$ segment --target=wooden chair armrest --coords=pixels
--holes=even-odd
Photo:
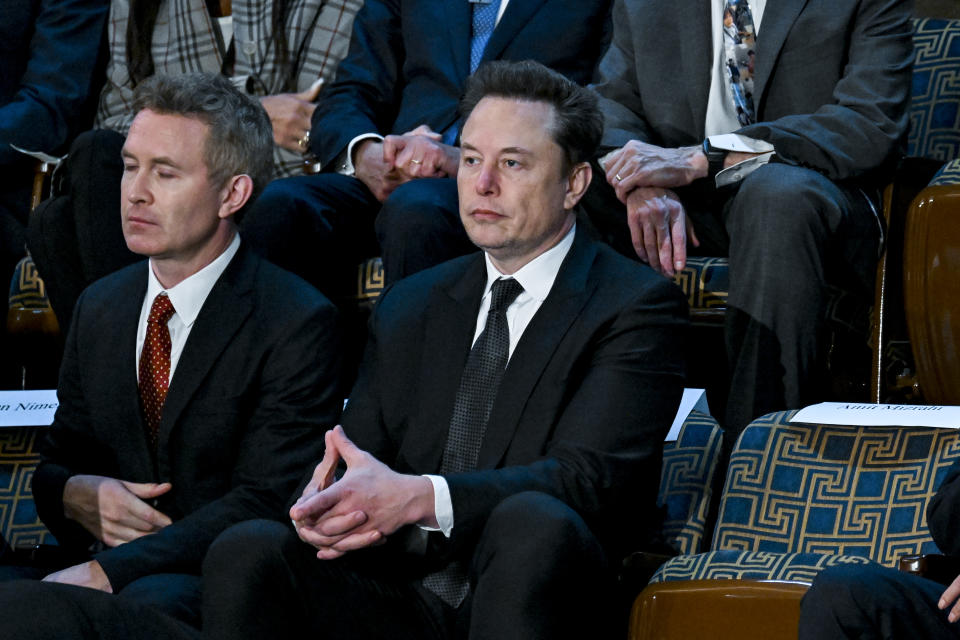
[[[713,640],[795,640],[798,626],[801,600],[809,586],[803,583],[755,580],[722,580],[718,579],[664,582],[649,585],[638,597],[631,611],[630,640],[709,638]]]
[[[922,554],[901,557],[899,561],[899,570],[935,581],[945,585],[949,584],[960,575],[960,558],[938,554]]]

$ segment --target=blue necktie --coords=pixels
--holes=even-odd
[[[470,0],[473,6],[472,19],[470,73],[474,72],[482,59],[485,48],[496,25],[496,20],[500,5],[500,0],[493,0],[486,2],[479,0]]]
[[[725,57],[725,65],[730,83],[731,95],[740,125],[746,126],[756,121],[753,96],[753,77],[754,69],[755,33],[752,13],[747,0],[726,0],[723,17],[723,34]]]

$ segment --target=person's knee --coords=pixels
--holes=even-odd
[[[782,244],[788,247],[802,247],[805,236],[818,241],[837,229],[842,219],[845,197],[832,181],[810,169],[782,164],[770,164],[759,169],[745,178],[738,191],[728,213],[727,227],[732,242],[745,237],[757,242]]]
[[[488,519],[481,537],[481,546],[485,552],[532,558],[541,557],[561,558],[566,555],[591,556],[598,560],[602,554],[598,542],[581,516],[561,500],[543,493],[531,491],[509,496],[494,508]]]
[[[234,576],[255,574],[272,565],[282,557],[282,553],[292,533],[287,525],[271,520],[250,520],[230,527],[218,536],[209,548],[203,563],[203,573],[205,579],[226,576]]]
[[[851,564],[831,567],[819,573],[801,602],[802,609],[816,611],[820,615],[830,612],[846,612],[863,610],[865,602],[873,599],[886,582],[884,576],[886,569],[872,565]]]
[[[452,218],[457,210],[456,188],[453,181],[445,179],[420,179],[401,184],[385,201],[375,221],[377,234],[381,241],[385,238],[400,238],[409,239],[431,234],[435,230],[441,230],[449,226]]]

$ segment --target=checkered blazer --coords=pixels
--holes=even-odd
[[[363,0],[291,0],[292,5],[286,20],[287,58],[295,69],[296,87],[285,86],[290,67],[280,64],[270,30],[273,0],[234,0],[232,6],[235,58],[232,80],[242,89],[253,95],[260,96],[307,89],[319,77],[331,83],[338,64],[347,52],[354,15],[362,5]],[[226,47],[216,19],[210,16],[204,0],[160,0],[161,4],[153,34],[151,48],[155,73],[172,74],[205,71],[223,71]],[[107,71],[107,81],[101,94],[96,125],[126,134],[134,115],[132,111],[133,86],[126,59],[126,40],[129,0],[112,0],[108,28],[110,55]],[[274,161],[277,176],[289,176],[300,172],[302,158],[297,154],[275,146]]]

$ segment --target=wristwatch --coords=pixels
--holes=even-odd
[[[708,136],[703,141],[702,146],[702,150],[708,161],[708,177],[712,179],[723,169],[724,161],[728,152],[727,150],[716,148],[711,145]]]

